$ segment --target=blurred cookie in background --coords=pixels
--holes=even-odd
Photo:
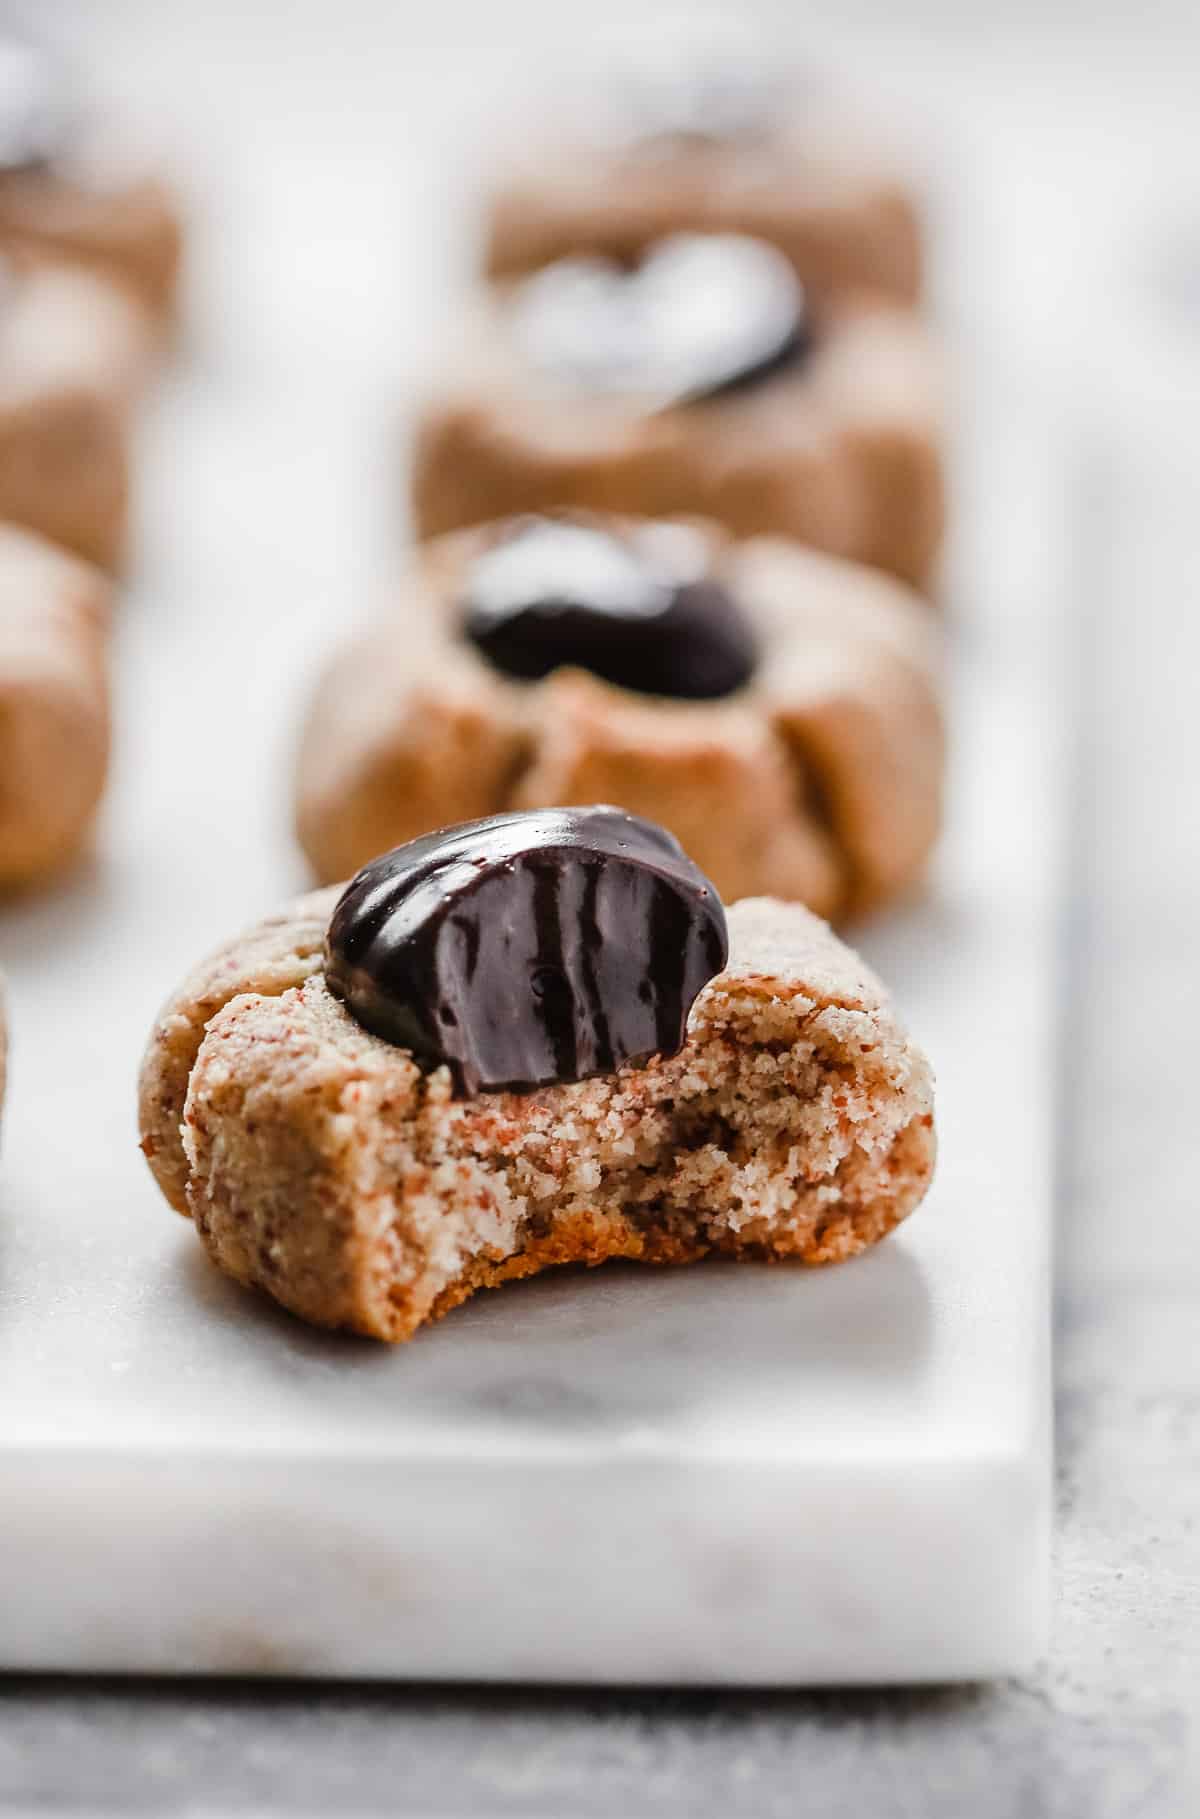
[[[85,843],[105,784],[109,746],[108,636],[112,587],[99,572],[13,524],[0,523],[0,890],[31,884],[73,858]]]
[[[528,275],[485,285],[418,414],[412,468],[413,516],[418,535],[431,535],[517,511],[570,506],[657,516],[696,512],[720,521],[741,536],[775,532],[927,585],[941,544],[944,520],[941,365],[922,319],[880,293],[802,284],[778,248],[747,234],[685,234],[649,241],[632,259],[572,255]]]
[[[132,408],[146,371],[145,313],[126,291],[84,268],[7,259],[0,255],[0,519],[23,525],[106,569],[119,567],[125,550],[129,511]]]
[[[518,517],[423,545],[386,615],[337,656],[319,683],[301,742],[296,807],[299,838],[320,880],[344,878],[381,851],[440,827],[510,809],[607,801],[669,827],[728,900],[763,892],[802,901],[826,916],[850,916],[895,896],[917,880],[938,832],[944,755],[937,621],[921,598],[887,576],[775,539],[731,540],[712,524],[619,519],[597,513]]]
[[[90,101],[78,73],[58,52],[0,29],[0,249],[66,260],[89,266],[127,287],[157,320],[169,318],[174,305],[183,245],[183,229],[179,203],[165,177],[129,133]]]
[[[577,253],[631,260],[653,239],[680,232],[749,233],[780,247],[804,280],[822,286],[869,287],[910,305],[921,296],[923,257],[921,211],[911,162],[865,100],[859,101],[834,74],[753,32],[742,19],[677,19],[657,22],[597,53],[590,40],[587,73],[564,70],[520,102],[519,117],[489,152],[491,179],[484,204],[483,263],[491,277],[508,277]]]

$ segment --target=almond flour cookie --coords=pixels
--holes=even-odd
[[[110,586],[99,573],[27,531],[0,523],[0,889],[27,884],[71,858],[83,844],[104,787],[109,750],[109,694],[107,656]]]
[[[84,265],[119,283],[140,300],[152,317],[165,318],[173,309],[183,238],[179,206],[169,186],[106,120],[97,120],[73,87],[64,68],[51,52],[0,34],[0,249]]]
[[[745,235],[680,235],[643,245],[630,264],[594,257],[566,259],[519,280],[494,283],[483,293],[446,370],[418,413],[412,468],[412,514],[419,535],[427,536],[519,511],[568,506],[660,516],[689,511],[711,516],[742,536],[774,532],[890,571],[918,585],[930,581],[944,520],[940,380],[928,332],[912,312],[870,292],[802,287],[778,250]]]
[[[815,1264],[839,1261],[880,1240],[923,1199],[934,1163],[931,1073],[874,977],[802,907],[747,900],[724,914],[704,879],[663,832],[604,808],[476,823],[386,856],[346,889],[318,892],[220,951],[166,1006],[148,1045],[139,1086],[142,1147],[168,1201],[189,1213],[214,1263],[311,1321],[399,1342],[476,1291],[559,1264],[623,1259],[680,1264],[713,1253]]]
[[[936,626],[928,605],[892,579],[777,539],[730,540],[712,526],[565,514],[489,525],[423,546],[389,613],[337,657],[320,682],[303,735],[297,777],[297,833],[319,878],[343,877],[387,847],[449,823],[512,808],[607,800],[669,826],[727,899],[762,893],[801,900],[825,916],[846,917],[887,901],[919,878],[939,827],[944,752]]]
[[[655,238],[681,232],[751,233],[779,247],[805,281],[823,288],[875,289],[906,305],[916,302],[921,289],[922,231],[914,185],[904,160],[830,77],[784,68],[752,42],[714,42],[692,22],[689,41],[656,46],[656,54],[623,58],[623,67],[580,83],[565,82],[566,96],[539,96],[506,143],[492,148],[492,178],[484,212],[485,269],[494,277],[510,277],[583,252],[628,261]],[[530,130],[530,117],[549,124]]]
[[[128,528],[131,409],[144,371],[145,343],[142,310],[121,290],[81,269],[0,262],[0,518],[24,525],[107,569],[120,565]]]

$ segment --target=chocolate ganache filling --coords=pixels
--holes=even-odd
[[[556,261],[518,284],[511,299],[511,331],[519,351],[535,370],[573,389],[592,393],[636,396],[652,409],[705,402],[762,383],[799,360],[810,347],[811,335],[803,288],[786,256],[765,242],[738,234],[681,234],[657,242],[629,269],[605,258],[575,257]]]
[[[509,813],[441,830],[384,854],[357,874],[336,905],[326,939],[326,979],[330,989],[366,1029],[406,1049],[426,1066],[448,1065],[460,1095],[573,1082],[680,1051],[696,994],[727,964],[726,920],[716,889],[663,828],[611,806]]]
[[[516,520],[476,558],[466,573],[460,619],[466,636],[503,674],[534,681],[565,665],[580,667],[613,684],[642,693],[696,700],[724,697],[748,682],[756,665],[756,644],[751,628],[730,593],[708,570],[706,540],[683,524],[647,523],[615,531],[583,519],[530,516]]]

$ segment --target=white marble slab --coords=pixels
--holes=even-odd
[[[403,288],[437,223],[430,191],[405,195],[408,258],[373,268],[382,186],[367,123],[352,187],[296,133],[263,140],[215,225],[199,289],[201,333],[147,440],[144,560],[120,636],[119,757],[99,858],[57,893],[0,912],[0,957],[10,976],[13,1052],[0,1197],[0,1667],[733,1684],[914,1681],[1003,1674],[1027,1667],[1045,1638],[1048,1516],[1048,1289],[1056,939],[1069,700],[1060,451],[1040,413],[1015,407],[1016,387],[978,385],[964,480],[954,808],[939,877],[928,901],[865,937],[940,1071],[943,1154],[935,1193],[904,1233],[861,1262],[823,1274],[721,1267],[550,1278],[485,1297],[398,1353],[312,1333],[218,1278],[156,1195],[135,1148],[132,1081],[155,1003],[199,952],[300,882],[286,827],[286,769],[298,689],[384,562],[382,349],[421,335],[432,309]]]

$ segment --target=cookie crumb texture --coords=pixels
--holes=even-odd
[[[408,1054],[364,1032],[332,996],[308,949],[315,916],[336,894],[325,891],[301,903],[293,931],[283,917],[226,950],[201,979],[203,1005],[188,987],[165,1010],[149,1046],[142,1082],[142,1144],[167,1197],[185,1205],[217,1266],[311,1321],[398,1342],[482,1289],[559,1264],[598,1264],[610,1258],[681,1264],[714,1253],[817,1264],[840,1261],[878,1241],[920,1203],[932,1173],[935,1147],[930,1067],[899,1026],[878,983],[820,921],[800,907],[753,899],[730,910],[731,964],[697,999],[683,1052],[609,1077],[532,1092],[453,1100],[447,1070],[424,1074]],[[246,988],[265,971],[266,991]]]

